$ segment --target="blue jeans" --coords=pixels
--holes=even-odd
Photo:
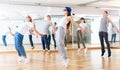
[[[52,34],[52,38],[54,43],[54,49],[56,49],[56,43],[55,36],[56,35]],[[51,35],[49,35],[48,37],[49,47],[51,43]]]
[[[31,47],[33,47],[34,46],[32,38],[32,35],[29,35],[29,39]]]
[[[5,47],[7,47],[6,36],[7,35],[2,35],[2,40]]]
[[[113,39],[115,44],[116,40],[116,34],[112,34],[111,43],[113,42]]]
[[[47,36],[48,35],[43,35],[41,38],[43,49],[44,51],[46,47],[49,51],[50,49],[49,42]]]
[[[25,37],[21,34],[17,32],[16,32],[14,37],[15,47],[18,53],[18,56],[22,57],[20,56],[26,57],[26,53],[23,45],[23,37]]]

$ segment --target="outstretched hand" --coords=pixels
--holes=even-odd
[[[116,33],[120,33],[120,30],[117,28],[115,28]]]
[[[73,33],[70,33],[70,36],[73,36]]]
[[[38,35],[43,36],[45,34],[40,34]]]
[[[116,30],[117,33],[120,33],[120,30]]]
[[[82,32],[86,34],[87,34],[86,30],[84,29],[82,29]]]

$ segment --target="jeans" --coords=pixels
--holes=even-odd
[[[84,40],[82,36],[82,34],[81,30],[78,30],[77,33],[77,44],[79,49],[80,47],[80,40],[81,42],[82,43],[84,48],[86,48]]]
[[[2,40],[5,47],[7,47],[6,36],[7,35],[2,35]]]
[[[32,35],[29,35],[29,39],[31,47],[33,47],[34,46],[32,38]]]
[[[108,52],[109,53],[111,53],[110,45],[108,39],[108,33],[106,32],[99,32],[99,36],[101,45],[101,49],[102,53],[105,52],[104,39],[105,41],[107,46]]]
[[[49,51],[50,49],[49,42],[47,36],[48,35],[43,35],[41,38],[43,49],[44,51],[46,47]]]
[[[111,43],[113,42],[113,39],[115,44],[116,40],[116,34],[112,34]]]
[[[26,57],[26,53],[23,45],[23,38],[24,36],[17,32],[16,32],[14,37],[15,47],[18,53],[18,56],[20,57],[24,56],[22,57]]]

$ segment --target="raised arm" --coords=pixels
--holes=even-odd
[[[78,26],[80,25],[76,23],[71,16],[67,18],[69,19],[67,20],[71,21],[72,24],[76,27],[81,29],[83,33],[88,33],[84,30],[86,29],[84,29],[80,26]]]
[[[10,35],[13,36],[14,36],[14,32],[13,34],[10,30]]]
[[[39,33],[35,27],[31,28],[33,29],[33,32],[34,30],[36,34],[42,36],[44,35],[40,33]]]
[[[114,27],[117,33],[119,33],[120,32],[118,28],[117,27],[110,18],[108,18],[108,22],[111,23]]]
[[[9,34],[12,36],[14,36],[14,32],[13,34],[12,31],[10,27],[8,27],[8,28],[10,32]]]
[[[55,24],[52,24],[51,26],[54,33],[54,35],[56,31],[56,27]]]

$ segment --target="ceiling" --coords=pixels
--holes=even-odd
[[[0,3],[4,4],[8,4],[23,5],[34,5],[39,6],[37,5],[45,6],[43,5],[52,6],[52,5],[55,6],[53,5],[58,6],[62,6],[66,5],[69,6],[67,5],[72,6],[96,6],[103,7],[107,6],[108,8],[108,6],[113,7],[120,7],[120,0],[0,0]]]
[[[120,5],[120,0],[0,0],[0,19],[14,19],[18,18],[20,19],[26,16],[26,15],[30,15],[34,18],[40,18],[42,17],[47,13],[54,15],[59,15],[63,14],[62,11],[65,6],[71,6],[74,10],[75,13],[79,14],[78,12],[85,14],[92,13],[94,9],[94,13],[96,13],[97,15],[97,13],[102,11],[102,9],[104,9],[114,11],[118,11],[119,13]],[[86,12],[90,10],[91,10],[90,12]]]

